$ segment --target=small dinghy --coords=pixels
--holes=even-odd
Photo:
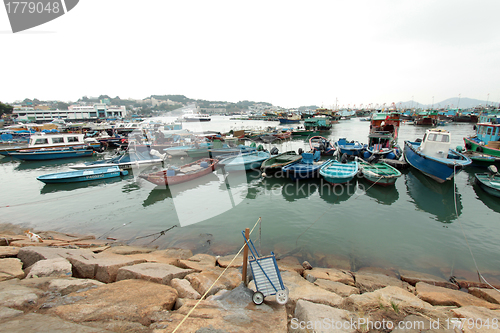
[[[47,184],[50,183],[64,183],[79,182],[97,180],[122,176],[128,175],[128,171],[121,171],[118,166],[110,166],[112,167],[93,168],[93,169],[64,172],[43,175],[36,178],[41,181]]]

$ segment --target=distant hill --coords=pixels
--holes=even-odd
[[[413,101],[399,102],[395,104],[399,107],[401,102],[401,106],[405,108],[431,108],[432,106],[435,108],[444,108],[448,107],[453,108],[457,108],[457,106],[462,109],[463,108],[472,108],[480,105],[484,106],[487,104],[497,104],[490,101],[488,102],[483,100],[473,99],[464,97],[459,100],[459,97],[449,98],[443,101],[439,102],[435,102],[434,105],[430,104],[423,104]]]

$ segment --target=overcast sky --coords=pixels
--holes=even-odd
[[[321,106],[344,105],[386,103],[414,100],[426,104],[457,96],[500,102],[500,1],[419,0],[415,1],[289,1],[254,1],[82,0],[75,8],[62,17],[24,32],[12,34],[5,9],[0,9],[1,68],[0,73],[0,100],[6,102],[27,98],[75,100],[83,96],[106,95],[140,99],[155,94],[183,94],[190,98],[236,102],[240,100],[266,101],[284,107],[295,107],[315,104]]]

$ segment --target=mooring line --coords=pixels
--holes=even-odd
[[[199,304],[206,296],[209,292],[223,275],[232,264],[234,261],[245,247],[246,245],[246,241],[245,243],[240,249],[237,254],[236,254],[228,265],[213,283],[210,287],[197,302],[194,306],[186,315],[182,320],[177,326],[172,333],[175,333],[180,327],[196,308]],[[261,222],[261,217],[259,217],[259,218],[253,227],[250,231],[249,235],[252,235],[251,234],[259,222]]]
[[[453,189],[454,193],[454,202],[457,219],[468,248],[474,263],[478,276],[488,285],[493,289],[499,292],[500,292],[500,290],[499,290],[490,284],[484,277],[481,273],[479,269],[471,248],[467,238],[460,219],[459,217],[458,210],[457,202],[456,183],[456,162],[454,162],[454,177],[453,175],[454,187]]]

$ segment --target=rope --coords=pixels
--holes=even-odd
[[[454,184],[454,199],[455,211],[457,218],[457,220],[461,229],[463,235],[472,258],[478,275],[485,283],[493,289],[499,292],[500,292],[500,290],[499,290],[493,286],[484,278],[479,269],[471,248],[467,238],[460,219],[459,217],[458,210],[457,202],[456,183],[456,164],[454,161],[454,178],[453,176]]]
[[[196,308],[199,304],[206,296],[209,292],[223,275],[232,264],[237,257],[245,247],[246,245],[246,241],[245,243],[240,249],[237,254],[236,254],[228,265],[210,287],[197,302],[194,306],[187,314],[177,326],[172,333],[175,333]],[[259,222],[261,222],[261,217],[259,217],[259,218],[253,227],[250,231],[249,235],[252,235],[251,234]]]

